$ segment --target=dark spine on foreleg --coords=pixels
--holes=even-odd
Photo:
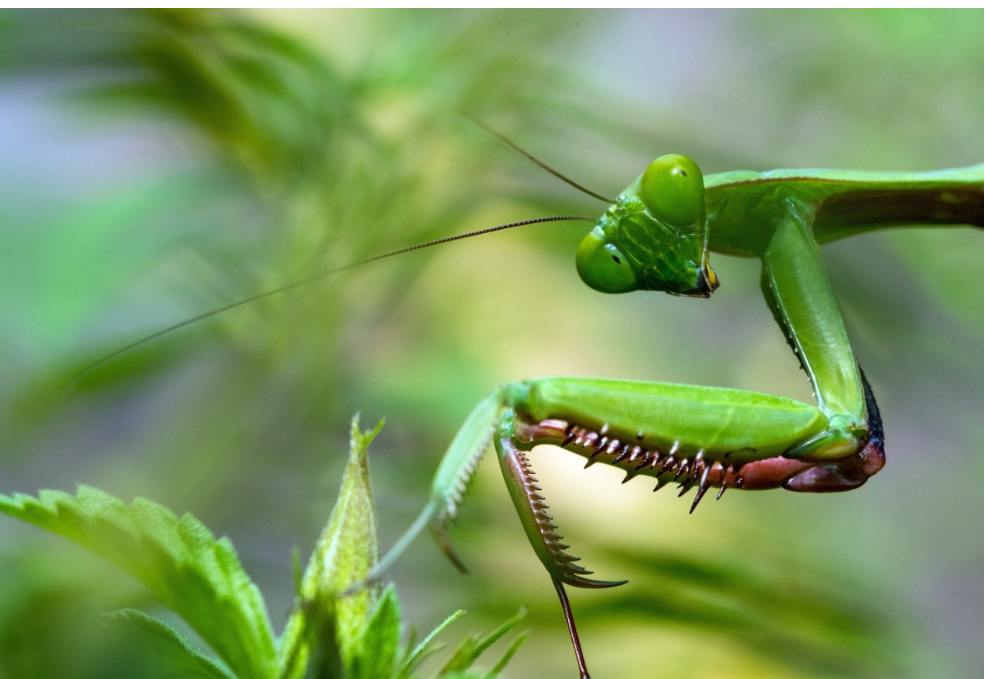
[[[884,432],[881,414],[870,385],[859,364],[859,372],[862,382],[867,413],[867,422],[869,430],[869,439],[862,453],[864,471],[866,477],[870,477],[879,471],[884,465],[885,461],[884,438]]]

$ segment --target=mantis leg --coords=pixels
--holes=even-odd
[[[473,472],[497,430],[502,441],[502,424],[519,421],[523,432],[518,447],[526,450],[539,443],[562,445],[595,461],[604,461],[625,469],[629,477],[639,474],[700,483],[699,473],[707,472],[704,484],[755,488],[777,487],[786,477],[773,471],[766,475],[764,462],[777,459],[785,452],[824,433],[829,425],[826,416],[816,407],[780,397],[737,390],[656,383],[574,378],[552,378],[500,385],[474,408],[447,450],[432,483],[430,498],[419,518],[378,565],[376,574],[385,571],[427,525],[455,565],[464,570],[461,561],[454,555],[446,537],[446,524],[454,519]],[[780,461],[774,465],[797,472],[808,466]]]
[[[829,418],[817,407],[785,398],[739,390],[669,384],[553,377],[503,387],[509,398],[494,437],[503,476],[528,539],[557,589],[582,677],[588,676],[564,585],[595,588],[618,586],[624,582],[593,580],[561,541],[526,453],[539,444],[554,444],[587,458],[587,466],[599,462],[625,470],[627,480],[640,475],[656,478],[656,490],[676,481],[682,494],[694,487],[698,488],[691,512],[711,487],[768,488],[785,484],[812,470],[816,463],[785,458],[781,455],[821,436],[830,429]]]
[[[838,462],[793,459],[783,456],[831,432],[830,420],[822,409],[790,399],[746,391],[685,385],[577,378],[552,378],[501,385],[476,406],[454,439],[433,481],[430,500],[420,517],[381,562],[374,575],[386,570],[419,532],[428,525],[445,553],[463,570],[446,537],[446,524],[455,516],[473,472],[490,441],[494,441],[504,478],[531,546],[555,584],[567,622],[582,678],[588,676],[564,585],[593,588],[616,586],[623,583],[587,579],[590,572],[577,565],[558,535],[526,454],[537,444],[555,444],[586,458],[588,466],[599,461],[625,470],[627,480],[640,475],[656,478],[656,490],[676,481],[682,492],[697,487],[692,512],[710,487],[727,488],[759,489],[785,487],[794,490],[836,490],[844,487],[798,482],[805,476],[811,480],[817,466],[832,467],[840,476],[860,479],[853,488],[880,468],[880,438],[859,454]],[[873,421],[871,429],[880,433],[880,422]],[[877,410],[871,398],[871,412],[877,421]]]
[[[377,574],[387,568],[422,529],[429,525],[443,550],[462,569],[446,538],[446,523],[454,516],[480,458],[493,440],[508,489],[530,543],[552,579],[564,611],[582,679],[588,676],[564,585],[593,588],[617,586],[623,582],[592,580],[561,543],[526,453],[539,444],[558,445],[587,458],[587,466],[598,461],[624,469],[627,480],[640,474],[657,478],[656,489],[677,481],[682,492],[697,487],[692,512],[710,487],[748,489],[783,488],[809,492],[846,490],[860,486],[884,464],[881,424],[876,403],[856,361],[807,219],[792,213],[779,223],[763,256],[763,288],[768,304],[817,392],[817,407],[777,396],[737,390],[672,384],[574,378],[553,378],[501,385],[475,407],[447,451],[433,482],[430,500],[421,516],[376,569]]]
[[[829,426],[819,435],[783,453],[788,458],[829,463],[817,465],[812,472],[798,478],[796,490],[846,490],[859,486],[866,478],[880,469],[884,462],[881,426],[876,404],[853,353],[836,299],[823,267],[818,246],[809,227],[809,219],[793,212],[779,223],[762,258],[762,288],[767,302],[814,388],[819,408],[828,418]],[[859,455],[863,473],[857,475],[843,461]]]

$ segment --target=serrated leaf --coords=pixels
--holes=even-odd
[[[110,615],[110,619],[115,625],[127,628],[127,632],[142,644],[156,652],[160,676],[172,676],[184,679],[236,679],[228,669],[197,649],[178,631],[162,621],[133,609],[124,609]]]
[[[165,605],[181,616],[218,655],[240,679],[267,679],[275,674],[276,654],[269,621],[262,596],[243,569],[228,538],[217,539],[196,518],[188,514],[179,518],[162,506],[141,498],[128,505],[104,492],[80,485],[76,497],[60,491],[41,491],[36,498],[26,495],[0,496],[0,511],[70,539],[123,569],[143,584]]]
[[[382,422],[371,432],[361,432],[357,415],[352,421],[349,458],[337,502],[311,556],[300,586],[300,603],[290,617],[282,639],[280,655],[284,678],[302,677],[309,660],[319,653],[316,647],[320,644],[336,645],[344,667],[352,667],[354,659],[359,653],[370,612],[375,608],[378,595],[378,587],[365,587],[350,594],[345,590],[364,581],[380,558],[375,516],[370,485],[367,452],[369,445],[382,426]],[[325,616],[331,617],[331,639],[317,631],[326,629]]]
[[[353,659],[351,675],[355,679],[386,679],[393,676],[400,649],[400,638],[402,629],[400,605],[393,585],[389,585],[383,593],[365,627],[358,653]]]

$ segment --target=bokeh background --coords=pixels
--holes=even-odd
[[[235,543],[280,630],[291,605],[291,549],[307,554],[327,516],[344,465],[349,417],[360,410],[365,425],[387,418],[370,454],[384,546],[391,543],[420,508],[442,452],[474,403],[499,381],[554,375],[604,376],[740,387],[808,399],[810,391],[760,297],[757,262],[719,257],[713,263],[724,284],[709,302],[654,295],[601,296],[579,284],[572,262],[584,225],[541,225],[405,255],[252,304],[169,335],[100,368],[65,392],[78,370],[132,340],[217,306],[355,259],[436,237],[519,219],[556,214],[600,214],[603,206],[555,180],[484,135],[462,112],[483,119],[560,170],[604,195],[618,193],[658,154],[677,151],[693,156],[706,172],[780,167],[925,170],[984,162],[984,14],[977,12],[90,12],[0,13],[0,492],[94,485],[127,499],[140,495],[193,514]],[[872,234],[826,246],[824,256],[859,356],[882,406],[889,465],[861,491],[834,496],[731,492],[687,515],[688,504],[640,479],[623,486],[619,473],[542,448],[532,458],[561,531],[600,578],[631,580],[618,590],[572,592],[590,668],[597,677],[977,677],[984,662],[984,501],[978,487],[984,472],[984,298],[980,291],[984,244],[978,231],[957,229]],[[102,634],[99,612],[129,605],[157,611],[141,588],[72,545],[11,520],[0,520],[0,678],[152,676],[140,653],[121,654]],[[532,636],[506,671],[509,677],[571,677],[575,667],[554,593],[516,521],[492,457],[482,467],[452,537],[473,573],[461,577],[425,538],[392,571],[410,620],[427,630],[459,606],[470,611],[456,632],[489,627],[527,605]]]

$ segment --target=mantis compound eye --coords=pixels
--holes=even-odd
[[[576,257],[576,266],[581,279],[590,287],[600,292],[611,293],[623,293],[637,290],[639,286],[637,275],[624,255],[612,244],[607,242],[597,227],[583,239],[578,249]]]
[[[671,154],[662,156],[651,163],[641,177],[640,191],[643,201],[656,218],[663,220],[673,226],[690,226],[699,222],[702,218],[704,210],[704,185],[702,173],[696,163],[691,159],[683,155]]]

